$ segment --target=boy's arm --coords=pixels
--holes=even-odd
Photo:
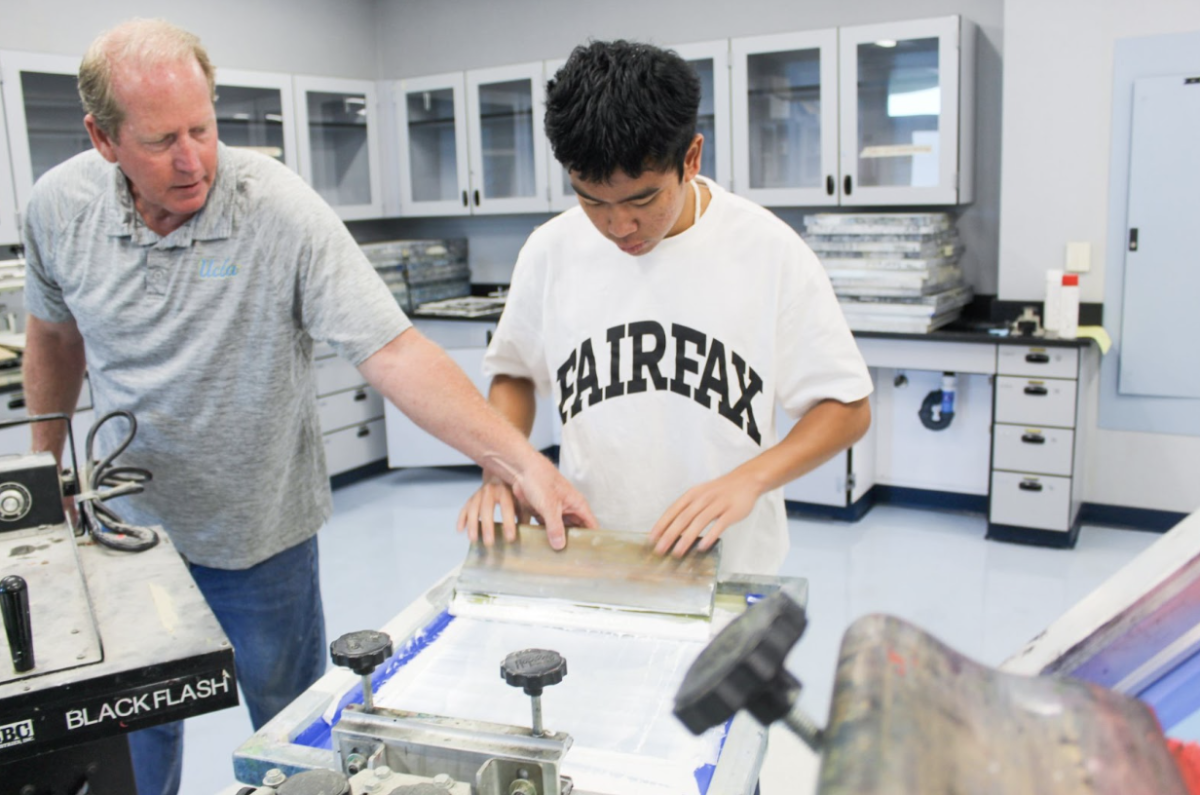
[[[871,425],[869,399],[863,398],[850,404],[827,399],[808,411],[782,441],[723,476],[692,488],[674,502],[652,528],[650,535],[657,553],[681,556],[696,542],[705,528],[710,528],[698,545],[703,550],[710,548],[728,527],[747,517],[760,496],[814,469],[860,439]]]
[[[467,530],[470,540],[475,541],[481,534],[485,545],[490,546],[494,541],[494,518],[496,507],[500,507],[504,538],[509,541],[516,540],[516,523],[528,523],[531,515],[529,508],[515,499],[511,487],[495,473],[484,467],[484,484],[469,499],[460,512],[458,523],[458,531]],[[536,401],[534,383],[529,379],[498,374],[492,381],[487,399],[496,410],[527,438],[531,432],[536,414]]]

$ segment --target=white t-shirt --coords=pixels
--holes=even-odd
[[[872,392],[870,377],[818,259],[789,226],[762,208],[709,182],[713,199],[697,223],[641,257],[628,256],[601,235],[578,206],[534,230],[519,255],[505,309],[484,361],[485,374],[530,378],[540,395],[552,394],[563,423],[560,465],[565,476],[585,495],[603,528],[648,532],[665,510],[688,489],[727,473],[776,443],[775,406],[798,418],[823,399],[853,402]],[[760,497],[749,517],[724,531],[721,569],[729,572],[774,574],[789,548],[782,489]]]

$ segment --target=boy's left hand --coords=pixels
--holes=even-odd
[[[759,495],[758,483],[748,474],[736,470],[721,477],[690,489],[672,504],[649,532],[657,554],[664,555],[669,552],[676,557],[681,557],[700,539],[698,547],[701,551],[711,548],[726,529],[749,515]]]

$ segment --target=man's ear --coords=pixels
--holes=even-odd
[[[702,134],[697,133],[694,137],[685,155],[683,181],[686,182],[696,177],[699,172],[702,160],[702,154],[704,139]]]
[[[94,147],[107,161],[113,163],[117,162],[115,147],[115,141],[99,127],[93,115],[89,113],[84,117],[84,123]]]

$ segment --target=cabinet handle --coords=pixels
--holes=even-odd
[[[353,400],[356,402],[366,401],[368,397],[365,390],[360,390],[355,393]]]
[[[1136,252],[1138,249],[1138,228],[1132,228],[1129,230],[1128,249],[1131,252]]]
[[[1048,390],[1045,386],[1031,385],[1024,388],[1024,393],[1033,396],[1043,396],[1048,395]]]
[[[356,435],[359,439],[370,435],[370,430],[367,426],[362,426],[358,431]]]
[[[1050,359],[1049,355],[1044,353],[1030,353],[1025,356],[1025,361],[1029,363],[1042,364],[1049,363]]]
[[[834,178],[832,175],[828,175],[826,179],[826,187],[827,195],[833,196],[836,188],[836,183]]]
[[[1043,435],[1036,433],[1027,433],[1022,435],[1021,440],[1022,442],[1030,444],[1044,444],[1046,440]]]
[[[1024,480],[1019,484],[1019,488],[1022,490],[1034,492],[1041,492],[1043,489],[1043,485],[1039,482],[1031,480]]]
[[[468,192],[467,190],[462,190],[462,203],[464,207],[469,207]]]
[[[23,396],[12,399],[8,403],[8,408],[14,410],[26,408],[26,400]]]
[[[480,192],[477,188],[474,192],[474,203],[476,207],[480,206]]]
[[[850,175],[845,175],[843,183],[843,191],[846,196],[852,195],[852,179]]]

